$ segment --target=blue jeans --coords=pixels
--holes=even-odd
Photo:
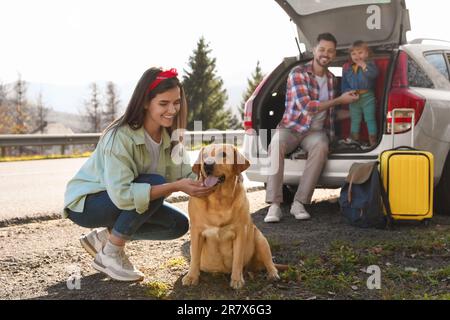
[[[99,193],[87,195],[83,212],[81,213],[68,210],[69,214],[68,218],[78,225],[83,227],[90,228],[105,227],[109,228],[114,235],[126,240],[169,240],[178,238],[184,235],[189,230],[189,220],[187,215],[176,207],[165,202],[163,198],[151,200],[148,210],[140,215],[136,210],[122,210],[116,207],[105,190]],[[161,176],[153,174],[140,175],[133,181],[140,183],[148,183],[152,185],[159,185],[165,183],[165,179]]]

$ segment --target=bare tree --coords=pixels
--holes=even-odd
[[[85,114],[87,118],[89,125],[87,129],[88,132],[101,132],[101,119],[102,113],[100,101],[100,96],[98,87],[97,83],[93,82],[95,83],[91,83],[90,88],[91,91],[89,100],[85,102]]]
[[[7,90],[6,85],[2,82],[0,82],[0,105],[4,105],[2,104],[6,103],[7,97]]]
[[[36,107],[35,128],[34,132],[38,132],[43,133],[44,128],[47,126],[47,118],[49,110],[49,109],[45,107],[43,100],[42,90],[41,92],[40,90],[36,103]]]
[[[120,106],[120,102],[117,86],[111,81],[107,83],[106,88],[106,97],[105,110],[103,114],[103,118],[102,120],[103,124],[103,128],[104,128],[112,122],[117,119]]]
[[[23,134],[28,132],[28,128],[27,123],[29,121],[28,108],[26,96],[27,85],[26,82],[21,79],[20,73],[18,80],[14,83],[13,92],[13,97],[12,101],[15,109],[14,116],[14,124],[12,129],[12,133],[17,134]]]
[[[12,132],[13,122],[13,107],[11,102],[7,97],[8,94],[6,85],[1,82],[0,83],[0,134],[8,134]]]

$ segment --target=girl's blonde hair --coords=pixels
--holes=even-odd
[[[368,51],[369,57],[373,54],[372,53],[371,49],[367,43],[361,40],[356,40],[352,45],[349,50],[350,55],[352,52],[353,51],[357,49],[364,49]]]

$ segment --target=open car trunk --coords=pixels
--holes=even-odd
[[[350,47],[354,41],[359,40],[365,41],[372,47],[378,47],[393,48],[406,43],[406,33],[410,28],[409,14],[404,0],[279,0],[275,0],[290,17],[297,26],[300,42],[305,44],[307,51],[311,51],[319,34],[330,32],[336,37],[338,44],[337,49],[345,49]]]
[[[295,65],[303,64],[310,60],[298,62],[294,57],[293,59],[286,59],[271,75],[267,82],[268,84],[261,94],[259,99],[254,102],[254,123],[258,124],[256,129],[275,129],[281,120],[285,110],[286,84],[288,75],[290,71]],[[377,53],[373,55],[372,59],[378,67],[379,73],[375,85],[376,107],[376,116],[378,137],[380,137],[383,131],[385,119],[385,107],[386,87],[388,83],[389,73],[394,54],[394,51],[390,50]],[[332,147],[332,153],[363,153],[364,151],[353,146],[339,145],[337,142],[350,136],[350,117],[348,104],[335,107],[336,115],[335,128],[336,138]],[[335,60],[329,70],[336,76],[337,82],[337,95],[340,95],[342,68],[343,64],[349,60],[348,55],[340,55]],[[361,122],[361,141],[368,141],[368,136],[367,127],[364,121]],[[265,149],[270,143],[270,134],[267,138],[267,144],[259,146]]]

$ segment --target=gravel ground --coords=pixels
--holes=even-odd
[[[0,228],[0,299],[331,299],[356,299],[447,298],[446,293],[450,292],[449,249],[450,217],[435,217],[429,228],[418,224],[404,224],[392,230],[370,230],[354,228],[345,224],[340,216],[338,206],[333,200],[338,194],[336,190],[323,190],[314,195],[316,203],[309,208],[313,217],[310,221],[299,222],[287,213],[289,208],[282,208],[285,214],[281,223],[268,225],[262,222],[268,207],[264,202],[265,190],[248,193],[254,222],[267,237],[271,246],[275,262],[289,264],[292,268],[283,274],[281,282],[271,283],[264,278],[264,274],[257,274],[252,277],[246,276],[246,286],[243,290],[235,291],[229,288],[229,275],[202,274],[198,287],[186,288],[181,285],[181,278],[188,271],[189,255],[189,233],[178,240],[161,242],[139,241],[126,244],[130,260],[147,275],[142,283],[122,283],[114,281],[97,272],[90,266],[92,259],[81,247],[78,240],[79,236],[90,230],[74,225],[70,220],[51,220],[8,226]],[[371,261],[381,265],[386,278],[382,291],[364,289],[368,275],[358,270],[368,266]],[[410,295],[406,295],[411,275],[418,286]],[[187,211],[187,201],[174,204]],[[79,273],[79,281],[66,283],[69,277],[77,278]],[[322,273],[313,279],[319,269]]]

